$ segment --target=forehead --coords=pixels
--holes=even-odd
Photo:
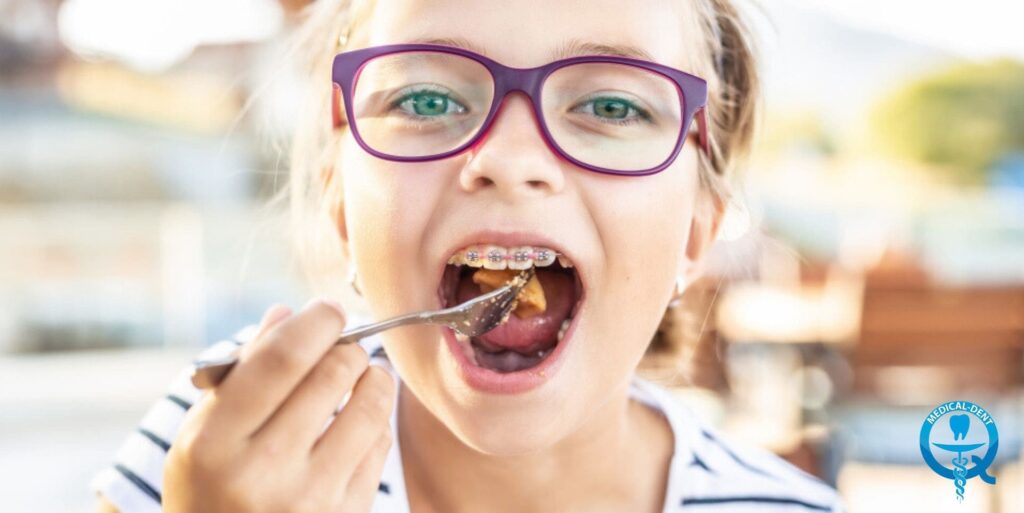
[[[648,58],[657,62],[690,70],[685,48],[697,43],[697,31],[690,29],[688,0],[677,0],[376,0],[366,19],[360,20],[353,33],[367,46],[426,41],[467,43],[471,48],[507,65],[517,67],[534,67],[571,54],[593,53],[614,53],[623,49],[633,57]]]

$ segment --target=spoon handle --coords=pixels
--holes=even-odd
[[[455,306],[440,310],[417,312],[406,314],[382,321],[353,328],[342,332],[334,344],[348,344],[357,342],[361,339],[396,327],[413,324],[444,324],[460,332],[466,332],[466,326],[471,325],[472,306],[483,304],[512,290],[512,285],[507,285]],[[217,386],[238,362],[241,346],[238,346],[230,353],[220,358],[195,361],[191,380],[193,385],[200,389],[209,389]]]
[[[221,358],[195,361],[191,380],[194,386],[201,389],[207,389],[216,387],[237,363],[240,355],[241,346],[237,346],[231,353]],[[364,325],[342,332],[335,344],[348,344],[355,343],[364,338],[389,329],[410,324],[429,323],[433,321],[437,313],[433,311],[412,313],[389,319],[381,322]]]

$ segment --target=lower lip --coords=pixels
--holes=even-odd
[[[518,394],[527,392],[538,387],[554,376],[561,367],[561,355],[572,339],[578,322],[584,309],[584,304],[581,302],[562,339],[555,347],[552,353],[537,365],[528,369],[509,373],[502,373],[478,366],[463,352],[463,348],[456,339],[453,331],[447,327],[441,328],[448,347],[458,363],[461,376],[470,387],[481,392],[496,394]]]

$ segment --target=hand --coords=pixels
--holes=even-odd
[[[369,356],[359,344],[334,345],[345,324],[345,315],[337,304],[314,300],[294,316],[286,306],[276,305],[267,311],[253,340],[242,348],[239,361],[223,381],[189,411],[164,463],[163,510],[167,513],[230,513],[369,512],[379,486],[384,460],[393,440],[389,420],[394,403],[395,381],[384,368],[369,365]],[[351,398],[325,430],[325,425],[350,390]]]

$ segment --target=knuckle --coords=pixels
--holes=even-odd
[[[374,364],[367,369],[368,378],[375,389],[388,398],[393,395],[396,389],[396,384],[394,379],[387,370]]]
[[[289,513],[322,513],[324,510],[324,506],[316,495],[307,493],[298,497],[289,505],[288,509]]]
[[[252,496],[252,491],[248,483],[238,478],[229,478],[218,483],[219,492],[226,502],[237,507],[244,507],[248,505]]]
[[[343,323],[346,321],[346,313],[340,303],[334,300],[327,300],[321,299],[320,303],[328,309],[335,316]]]
[[[268,366],[277,372],[286,373],[297,373],[305,371],[307,366],[307,360],[304,356],[300,347],[291,347],[282,336],[269,341],[266,351],[266,359]]]
[[[211,438],[208,431],[199,426],[188,429],[182,429],[168,450],[168,460],[177,464],[181,464],[194,469],[204,471],[216,467],[218,461],[214,458],[216,443]]]
[[[372,416],[376,419],[388,417],[392,408],[394,388],[395,387],[393,379],[387,371],[378,366],[369,366],[364,375],[365,382],[363,385],[366,396],[366,406]]]
[[[321,298],[314,302],[310,307],[310,311],[317,320],[326,324],[325,328],[339,330],[344,327],[346,320],[346,316],[340,305],[333,301],[325,300]]]
[[[287,437],[268,436],[261,437],[259,441],[252,446],[253,453],[251,458],[272,468],[277,462],[285,460],[294,453],[293,441]]]
[[[351,385],[363,372],[367,366],[367,362],[363,361],[357,356],[353,357],[352,353],[343,350],[347,348],[335,347],[325,357],[318,366],[318,373],[321,373],[324,381],[331,389],[347,382]]]
[[[364,402],[354,406],[353,411],[359,418],[358,424],[369,429],[375,429],[378,427],[382,427],[387,423],[388,417],[388,413],[384,408],[380,406],[381,403],[377,401]],[[374,438],[370,436],[370,441]]]
[[[391,429],[384,429],[378,442],[381,449],[386,450],[392,446],[394,441],[394,436]]]
[[[369,364],[369,358],[365,350],[357,344],[347,344],[332,348],[331,355],[337,362],[337,367],[344,370],[350,378],[358,378],[367,368]]]

